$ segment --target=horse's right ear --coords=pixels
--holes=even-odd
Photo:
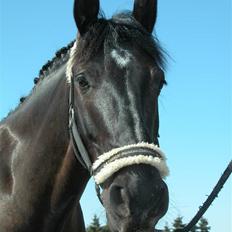
[[[134,6],[133,15],[136,20],[150,33],[152,33],[156,21],[157,13],[157,0],[135,0],[134,2]]]
[[[82,35],[89,30],[88,29],[97,19],[99,11],[99,0],[75,0],[74,5],[74,18],[78,29],[80,34],[81,35]]]

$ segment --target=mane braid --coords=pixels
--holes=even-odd
[[[3,121],[13,113],[16,112],[19,107],[30,97],[34,90],[37,84],[45,78],[52,72],[61,65],[69,59],[69,55],[70,51],[73,46],[75,42],[76,41],[71,41],[67,46],[60,49],[55,53],[55,57],[51,60],[47,61],[47,63],[43,65],[39,72],[38,77],[35,77],[34,79],[34,83],[35,85],[31,91],[28,96],[21,96],[19,102],[18,106],[13,110],[10,111],[7,116],[1,119],[0,118],[0,123]]]
[[[51,60],[48,60],[46,64],[42,66],[41,70],[39,72],[39,78],[44,78],[46,76],[50,74],[50,72],[48,71],[52,70],[53,66],[55,65],[61,60],[60,64],[64,63],[61,61],[63,61],[62,59],[66,58],[66,56],[69,52],[70,50],[73,46],[75,41],[71,41],[67,46],[62,48],[55,53],[55,57]],[[66,62],[66,59],[65,60]]]

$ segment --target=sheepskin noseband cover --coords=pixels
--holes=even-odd
[[[166,163],[166,158],[164,154],[157,145],[145,143],[143,142],[137,144],[129,145],[113,149],[110,151],[105,153],[98,157],[98,158],[94,163],[92,167],[93,174],[96,184],[102,184],[107,179],[115,173],[121,169],[128,166],[136,164],[145,164],[153,166],[159,171],[162,178],[166,178],[169,174],[169,170]]]

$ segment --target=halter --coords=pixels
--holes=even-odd
[[[133,144],[117,148],[112,149],[112,150],[101,155],[98,158],[93,164],[78,131],[78,129],[75,118],[74,101],[74,82],[73,77],[69,74],[70,89],[69,98],[69,132],[75,155],[77,159],[83,167],[89,171],[90,175],[94,178],[96,186],[97,195],[102,204],[100,189],[100,185],[105,182],[108,178],[121,169],[135,164],[145,164],[153,166],[157,168],[162,178],[168,176],[169,172],[168,168],[166,164],[166,158],[164,154],[157,145],[147,143],[143,142],[137,144]],[[67,67],[70,69],[70,66]]]

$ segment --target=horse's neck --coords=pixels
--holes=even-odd
[[[28,140],[31,144],[32,140],[38,140],[43,137],[45,137],[40,135],[46,133],[46,138],[52,137],[53,140],[58,139],[68,139],[67,133],[61,133],[58,138],[53,136],[57,134],[61,132],[59,131],[67,132],[68,118],[68,104],[69,88],[65,78],[65,65],[62,65],[58,70],[52,73],[47,77],[43,80],[39,82],[30,97],[26,98],[25,102],[17,109],[17,111],[11,114],[6,123],[18,134],[25,137],[29,136],[31,139]]]
[[[13,228],[17,226],[12,224],[13,217],[17,223],[22,224],[31,218],[33,224],[38,222],[40,225],[49,223],[44,220],[44,216],[62,209],[67,201],[74,195],[81,194],[89,176],[83,170],[76,161],[71,147],[69,146],[68,131],[68,103],[69,89],[65,77],[65,64],[57,70],[57,71],[46,78],[38,85],[33,93],[19,109],[10,116],[0,128],[0,133],[8,134],[8,143],[0,144],[6,150],[12,138],[14,142],[14,146],[9,150],[8,154],[0,154],[3,158],[7,156],[6,162],[10,161],[4,166],[9,167],[7,171],[10,175],[11,188],[8,188],[7,197],[0,199],[0,207],[2,206],[0,213],[0,230],[5,231],[1,226],[5,223],[7,229],[10,223]],[[0,176],[0,182],[4,178]],[[1,183],[0,185],[0,196],[1,194]],[[78,176],[82,176],[81,180]],[[17,202],[18,208],[15,205]]]

